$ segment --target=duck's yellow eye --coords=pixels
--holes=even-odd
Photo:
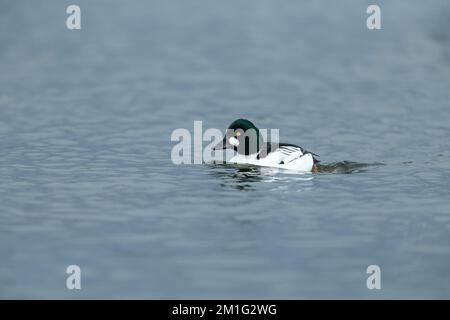
[[[240,136],[241,134],[241,132],[237,131],[236,134],[236,136]]]

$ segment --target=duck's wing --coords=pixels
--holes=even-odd
[[[276,152],[280,154],[280,164],[286,164],[293,160],[294,160],[307,154],[311,154],[313,158],[315,164],[319,162],[319,160],[315,158],[319,156],[297,145],[282,143],[278,144],[274,143],[266,143],[263,147],[261,151],[258,155],[258,159],[266,157],[270,153]]]

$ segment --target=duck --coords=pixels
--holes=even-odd
[[[308,151],[298,145],[286,143],[280,143],[264,142],[263,137],[258,129],[251,121],[241,118],[234,121],[228,126],[225,136],[222,141],[212,148],[214,150],[221,150],[230,149],[235,152],[234,156],[225,163],[254,165],[258,166],[279,168],[304,172],[318,172],[318,168],[317,164],[321,161],[317,160],[318,155]]]

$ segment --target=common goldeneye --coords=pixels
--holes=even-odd
[[[223,140],[213,148],[213,150],[232,149],[237,153],[227,162],[231,163],[273,167],[308,172],[318,172],[316,164],[320,161],[316,159],[317,155],[308,151],[297,145],[282,143],[277,144],[269,142],[265,143],[259,130],[251,121],[244,119],[238,119],[231,123],[227,130],[226,134]]]

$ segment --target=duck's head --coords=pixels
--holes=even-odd
[[[237,119],[231,123],[226,132],[224,139],[212,149],[214,150],[232,149],[239,153],[239,154],[246,155],[254,154],[259,152],[262,146],[263,142],[263,138],[259,130],[253,123],[248,120],[244,119]]]

